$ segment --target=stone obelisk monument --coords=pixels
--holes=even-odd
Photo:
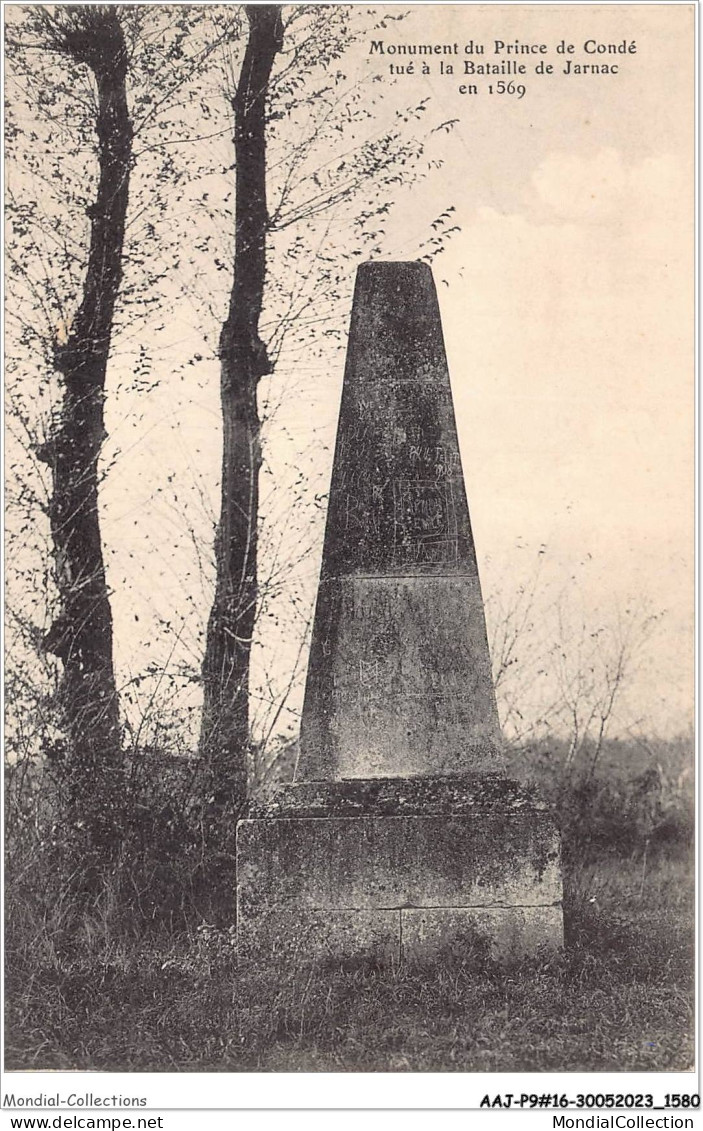
[[[371,262],[358,268],[295,782],[254,800],[237,831],[238,933],[241,952],[262,959],[277,953],[294,960],[364,956],[380,960],[449,951],[460,955],[469,942],[481,938],[494,954],[504,956],[562,942],[561,880],[558,836],[549,810],[533,793],[504,777],[502,749],[477,564],[463,477],[438,305],[430,267],[418,262]]]

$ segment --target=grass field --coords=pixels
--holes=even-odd
[[[114,934],[97,916],[66,938],[41,926],[16,932],[7,945],[6,1069],[64,1069],[140,1071],[648,1071],[687,1070],[693,1065],[693,872],[689,855],[681,850],[604,856],[586,865],[571,866],[566,877],[567,943],[564,954],[501,968],[470,954],[441,967],[381,970],[367,967],[321,970],[289,979],[270,971],[238,970],[230,936],[225,930],[162,932],[146,941]]]

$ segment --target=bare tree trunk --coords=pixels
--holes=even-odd
[[[250,31],[237,91],[233,99],[236,190],[234,272],[228,315],[222,327],[219,344],[223,425],[223,456],[220,518],[216,538],[216,590],[209,620],[203,670],[204,697],[200,752],[212,778],[215,807],[226,805],[238,809],[246,795],[249,718],[248,706],[250,654],[256,614],[257,576],[258,479],[261,460],[257,389],[260,378],[271,370],[265,346],[258,333],[266,269],[267,202],[266,197],[266,97],[274,59],[283,42],[283,28],[278,5],[246,5]]]
[[[132,129],[126,97],[127,53],[122,29],[115,8],[68,9],[66,19],[58,32],[57,48],[92,71],[96,79],[99,179],[96,198],[88,210],[91,226],[88,262],[81,302],[73,322],[54,342],[55,364],[63,379],[63,402],[54,433],[38,454],[51,468],[53,490],[49,511],[60,610],[45,640],[45,647],[59,657],[64,668],[58,698],[68,742],[66,774],[70,802],[83,811],[87,798],[109,797],[110,781],[117,785],[121,755],[118,703],[112,656],[112,617],[105,575],[98,512],[98,459],[105,435],[103,401],[115,303],[122,277],[122,256],[132,151]],[[92,841],[98,840],[110,826],[109,813],[92,812]]]

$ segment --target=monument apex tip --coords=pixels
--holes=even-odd
[[[429,264],[421,260],[368,260],[358,266],[358,273],[367,272],[390,273],[396,273],[400,271],[410,271],[432,275],[432,271]]]
[[[436,291],[431,265],[418,260],[407,261],[395,260],[370,260],[358,265],[355,286],[355,301],[361,310],[368,302],[371,310],[384,311],[395,320],[399,320],[397,331],[404,337],[406,332],[407,314],[406,308],[409,303],[419,314],[427,314],[431,306],[435,317]]]

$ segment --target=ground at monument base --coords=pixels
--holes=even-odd
[[[443,953],[460,956],[478,945],[492,958],[507,959],[560,947],[563,943],[561,870],[558,834],[549,808],[516,783],[496,776],[485,779],[401,779],[299,784],[286,787],[271,796],[254,801],[237,830],[237,926],[240,955],[262,963],[274,959],[295,963],[366,958],[384,964],[407,960],[424,960]]]
[[[49,913],[37,900],[22,906],[23,919],[18,916],[16,889],[11,889],[5,1070],[212,1072],[641,1072],[688,1071],[694,1062],[695,953],[693,932],[695,892],[692,845],[673,857],[649,850],[644,875],[641,853],[620,855],[614,845],[599,863],[586,863],[588,845],[580,842],[566,877],[566,949],[508,965],[495,965],[473,953],[456,962],[414,967],[344,966],[318,972],[290,971],[282,978],[270,964],[260,967],[239,962],[226,927],[205,940],[202,933],[161,925],[157,933],[113,933],[101,910],[90,908],[85,926],[62,946],[52,934]],[[36,885],[45,874],[35,866],[30,879]]]

